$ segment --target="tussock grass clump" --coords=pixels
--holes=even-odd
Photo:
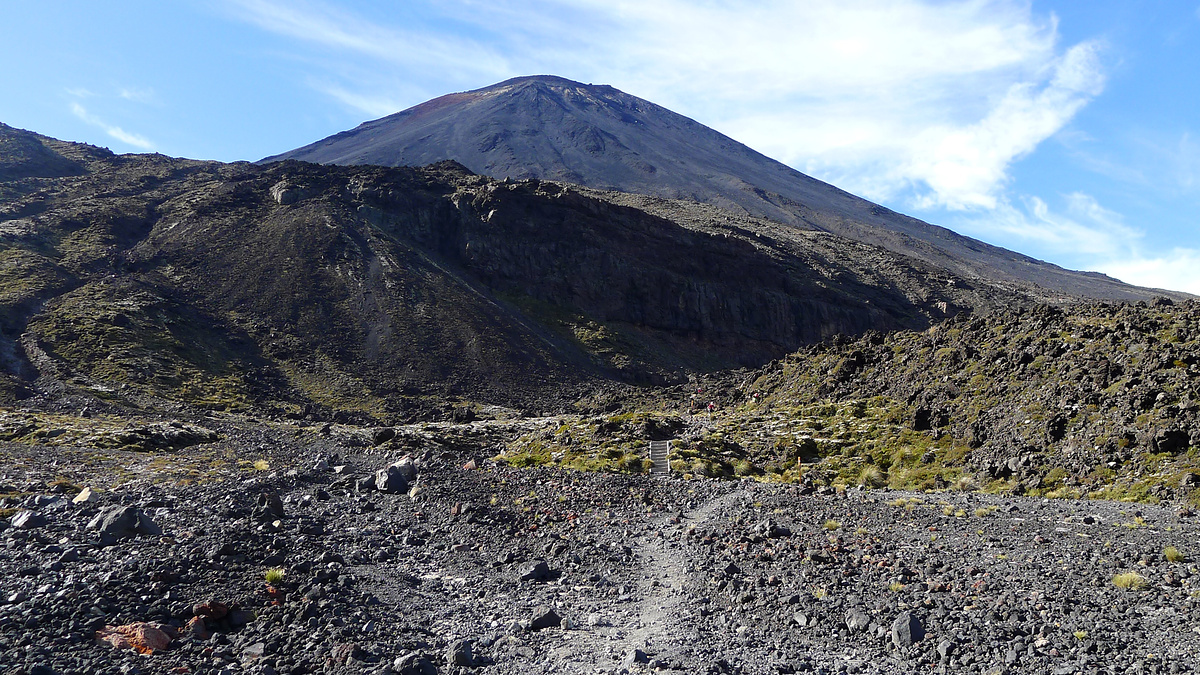
[[[883,472],[874,464],[863,467],[858,477],[858,484],[871,488],[877,488],[884,487],[887,483],[887,479]]]
[[[952,486],[954,490],[965,492],[974,491],[979,488],[978,484],[974,477],[966,474],[963,474],[954,480]]]
[[[835,531],[841,528],[841,523],[833,519],[825,520],[824,527],[827,531]]]
[[[1141,590],[1149,586],[1146,578],[1136,572],[1127,572],[1114,575],[1111,582],[1118,588],[1125,590]]]
[[[1164,558],[1169,562],[1178,563],[1185,561],[1185,556],[1179,549],[1174,546],[1169,546],[1164,549],[1163,554]]]
[[[266,570],[265,575],[265,579],[268,584],[275,585],[283,581],[287,571],[280,567],[276,567]]]

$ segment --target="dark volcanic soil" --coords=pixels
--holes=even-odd
[[[131,453],[10,444],[0,448],[2,506],[18,510],[0,526],[0,673],[599,673],[669,671],[692,673],[1118,673],[1192,672],[1200,650],[1195,555],[1200,545],[1195,517],[1170,507],[1033,499],[950,492],[921,494],[757,483],[513,469],[485,460],[488,450],[421,446],[417,426],[378,446],[370,429],[263,426],[248,421],[199,419],[222,440],[173,452]],[[138,622],[158,622],[174,637],[165,648],[143,656],[96,640],[97,631]],[[88,523],[117,504],[139,508],[151,533],[110,539]],[[406,455],[414,457],[417,474],[403,493],[377,491],[374,473]],[[1114,575],[1136,572],[1133,589],[1117,588]],[[92,487],[96,501],[73,503],[75,489]],[[264,573],[282,567],[284,577],[270,587]],[[1166,547],[1176,546],[1184,561],[1167,561]]]

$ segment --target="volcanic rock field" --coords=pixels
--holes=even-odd
[[[1003,496],[951,491],[928,493],[791,484],[517,468],[437,441],[497,433],[497,422],[442,423],[378,429],[306,424],[269,424],[235,416],[206,416],[185,425],[214,431],[221,440],[163,453],[88,450],[12,443],[3,446],[1,488],[7,513],[0,539],[0,673],[53,673],[794,673],[1192,673],[1198,654],[1197,519],[1187,507]],[[509,434],[556,421],[533,418],[507,422]]]

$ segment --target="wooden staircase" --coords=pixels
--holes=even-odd
[[[669,461],[670,441],[650,441],[650,459],[653,463],[651,470],[651,475],[662,476],[667,476],[670,472]]]

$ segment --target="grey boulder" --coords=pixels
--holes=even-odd
[[[922,622],[910,612],[902,612],[892,624],[890,633],[892,641],[897,648],[903,649],[911,646],[925,638],[925,632]]]
[[[375,486],[378,491],[389,493],[399,493],[407,491],[408,487],[408,480],[404,475],[404,471],[397,463],[378,470],[375,477]]]
[[[133,537],[139,534],[157,536],[162,534],[162,529],[139,509],[131,506],[113,506],[102,511],[93,518],[87,525],[87,529],[96,530],[103,540],[107,542]]]
[[[47,519],[41,514],[35,511],[25,509],[18,511],[10,520],[11,526],[17,529],[34,529],[42,527],[47,524]]]

